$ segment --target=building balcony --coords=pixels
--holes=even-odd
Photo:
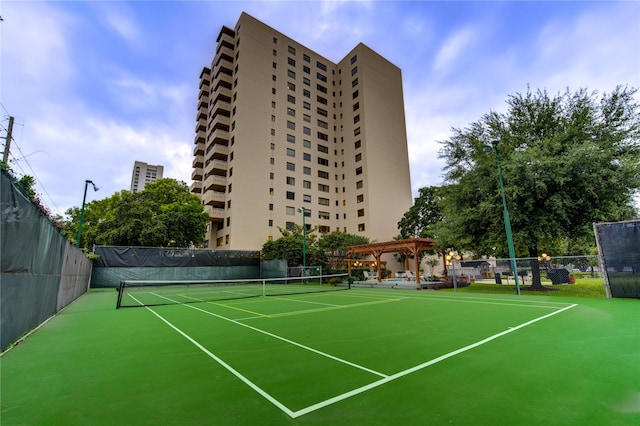
[[[199,181],[202,180],[203,176],[203,169],[201,168],[195,168],[192,170],[191,179],[195,181]]]
[[[209,96],[210,91],[209,87],[205,86],[199,89],[198,98],[200,100],[207,100]]]
[[[229,75],[233,75],[233,62],[224,56],[218,56],[214,59],[215,65],[215,77],[217,77],[221,71],[222,72]]]
[[[221,160],[222,161],[226,161],[228,157],[229,151],[228,146],[219,144],[215,144],[210,147],[208,153],[207,151],[208,158],[213,159]]]
[[[226,194],[223,192],[214,191],[210,190],[205,192],[201,197],[204,205],[209,205],[215,207],[224,208],[226,201]]]
[[[205,153],[205,145],[204,140],[200,142],[198,142],[196,143],[194,148],[193,153],[194,156],[199,155],[204,155]]]
[[[213,112],[214,116],[218,114],[228,116],[230,116],[231,110],[231,105],[230,103],[226,101],[221,99],[217,99],[213,105]]]
[[[221,208],[217,208],[210,206],[204,206],[204,210],[209,216],[212,222],[218,222],[224,220],[225,214],[225,209]]]
[[[203,192],[211,190],[218,191],[226,191],[227,180],[225,176],[210,175],[205,178],[202,183],[202,188]]]
[[[215,104],[218,100],[222,100],[230,103],[232,98],[232,92],[229,88],[219,87],[212,96]]]
[[[214,63],[218,64],[218,61],[223,60],[224,60],[232,64],[234,59],[234,55],[233,48],[231,48],[227,46],[222,45],[218,45],[214,59]]]
[[[207,100],[200,100],[198,103],[197,107],[198,111],[205,111],[205,113],[208,109],[208,105],[209,105]]]
[[[217,90],[220,87],[224,87],[230,89],[232,89],[233,85],[232,80],[232,76],[229,75],[224,73],[219,73],[216,77],[213,82],[213,90]]]
[[[198,168],[202,169],[204,165],[204,155],[195,155],[192,162],[192,167],[194,168]]]
[[[202,191],[202,182],[200,181],[193,181],[189,189],[190,189],[190,193],[199,195]]]
[[[228,165],[226,161],[218,160],[214,159],[205,164],[204,170],[205,176],[215,175],[222,176],[226,176],[227,168],[228,170]]]
[[[209,142],[212,143],[216,143],[224,145],[228,145],[229,138],[230,136],[229,132],[221,129],[214,129],[209,135]]]
[[[198,130],[194,138],[194,142],[195,144],[204,143],[206,140],[206,131],[204,130]]]
[[[231,123],[230,117],[223,115],[217,115],[213,116],[210,124],[212,129],[220,129],[228,131],[230,127]]]
[[[220,33],[220,35],[217,40],[219,49],[222,46],[227,47],[233,49],[235,45],[235,41],[234,37],[228,34],[224,33]]]

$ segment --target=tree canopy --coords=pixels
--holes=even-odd
[[[507,250],[501,194],[499,186],[497,160],[501,163],[507,204],[510,214],[517,257],[536,258],[542,250],[563,240],[576,242],[593,237],[592,223],[602,221],[615,221],[633,218],[638,214],[633,205],[633,196],[640,187],[640,115],[634,97],[636,90],[618,86],[611,94],[598,95],[582,89],[574,93],[567,91],[551,97],[545,90],[509,96],[507,113],[490,112],[464,129],[454,128],[452,137],[442,142],[440,157],[446,160],[445,176],[448,184],[441,188],[440,206],[443,218],[434,231],[439,240],[448,240],[444,244],[486,255],[507,256]]]
[[[144,190],[139,192],[121,191],[106,199],[93,201],[86,205],[83,224],[82,247],[90,247],[94,244],[106,245],[164,247],[171,246],[186,247],[192,244],[196,246],[202,244],[209,219],[198,197],[190,193],[186,183],[172,179],[160,179],[154,182],[146,184]],[[65,223],[64,230],[70,240],[75,241],[79,221],[80,209],[75,207],[65,213],[71,218]]]

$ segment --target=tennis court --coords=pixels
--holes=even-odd
[[[117,291],[92,291],[67,308],[2,358],[2,424],[179,424],[244,425],[323,424],[339,425],[510,424],[640,424],[640,303],[636,300],[576,300],[537,296],[491,296],[424,291],[358,288],[345,291],[201,301],[192,293],[180,300],[181,290],[161,295],[170,304],[115,310]]]

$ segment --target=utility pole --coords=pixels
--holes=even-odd
[[[12,130],[14,121],[14,117],[10,116],[9,121],[6,139],[4,152],[3,155],[3,160],[2,160],[5,167],[8,166],[8,159],[10,150],[10,146],[12,138]]]

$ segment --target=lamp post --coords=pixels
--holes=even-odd
[[[447,265],[451,265],[452,269],[452,278],[454,286],[454,291],[457,291],[457,279],[455,273],[455,261],[457,260],[461,260],[461,256],[456,253],[458,252],[450,251],[448,255],[446,256],[447,264]]]
[[[498,170],[499,181],[503,206],[503,213],[509,254],[516,287],[517,295],[520,295],[519,281],[513,240],[509,214],[507,207],[504,185],[499,153],[497,145],[497,141],[492,141],[492,146],[484,146],[484,151],[489,153],[492,149],[495,153]]]
[[[80,246],[84,216],[86,198],[88,185],[89,184],[93,185],[94,192],[100,189],[90,180],[86,180],[85,185],[82,206],[80,216],[77,236],[76,247],[79,248]]]
[[[306,277],[306,227],[305,218],[307,210],[303,207],[299,207],[301,208],[298,208],[298,212],[302,213],[303,229],[303,277]]]

